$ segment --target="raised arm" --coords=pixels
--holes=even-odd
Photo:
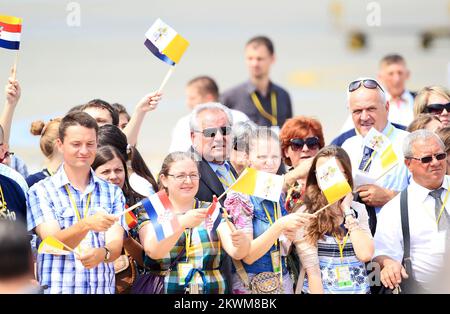
[[[21,94],[21,88],[19,82],[11,77],[8,80],[8,82],[5,87],[5,94],[6,98],[4,107],[2,113],[0,117],[0,124],[3,128],[4,132],[4,138],[3,143],[9,144],[11,125],[12,125],[12,121],[16,106],[20,98]]]

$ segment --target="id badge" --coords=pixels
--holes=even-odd
[[[271,252],[271,258],[273,270],[275,273],[279,273],[281,272],[281,268],[280,251],[278,250]]]
[[[193,267],[193,264],[191,263],[178,263],[177,269],[178,271],[178,279],[179,285],[185,286],[185,280],[189,272]]]
[[[336,269],[336,277],[338,282],[338,286],[341,288],[348,287],[352,287],[353,285],[353,283],[351,279],[351,275],[350,271],[349,266],[337,266]]]

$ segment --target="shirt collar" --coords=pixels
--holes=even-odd
[[[412,196],[413,194],[416,199],[418,199],[423,202],[427,197],[428,196],[430,191],[432,191],[418,184],[414,179],[415,178],[411,178],[410,187],[410,191],[408,191]],[[441,187],[442,188],[446,191],[448,191],[449,186],[450,182],[449,181],[450,177],[446,175],[443,180]]]
[[[249,94],[253,94],[252,93],[257,91],[256,86],[250,81],[252,80],[248,80],[246,84],[246,89]],[[273,82],[269,81],[268,92],[269,94],[272,90],[272,83]]]
[[[409,91],[405,89],[403,93],[401,94],[400,98],[402,102],[409,102],[413,97]],[[392,100],[392,96],[387,92],[385,93],[386,97],[386,100],[390,102]]]
[[[209,165],[216,174],[217,169],[221,166],[225,166],[227,171],[231,170],[230,169],[230,166],[226,160],[223,164],[211,163],[213,162],[208,162]]]
[[[52,178],[53,182],[54,182],[56,187],[59,188],[63,187],[67,184],[71,184],[64,169],[64,164],[62,164]],[[94,171],[90,168],[90,176],[88,185],[85,190],[84,193],[88,193],[92,191],[96,185],[100,184],[100,179],[96,176]]]

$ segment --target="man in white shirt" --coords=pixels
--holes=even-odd
[[[404,250],[404,243],[400,211],[400,195],[398,195],[384,206],[378,217],[378,225],[375,237],[375,256],[374,261],[381,265],[381,280],[384,286],[392,289],[400,284],[403,279],[411,278],[426,292],[433,292],[433,277],[441,272],[445,253],[448,248],[448,231],[450,223],[449,209],[450,205],[449,193],[450,183],[450,177],[446,175],[446,159],[445,146],[438,136],[427,130],[418,130],[408,135],[404,141],[403,148],[405,159],[405,163],[412,175],[411,183],[407,189],[407,195],[410,236],[410,253],[412,269],[412,274],[407,274],[406,270],[401,263],[403,258]]]
[[[367,148],[364,144],[364,139],[372,127],[386,136],[391,143],[395,153],[400,161],[404,158],[401,149],[403,140],[408,133],[392,125],[388,120],[389,104],[386,100],[384,91],[375,79],[367,78],[352,81],[349,85],[348,90],[348,106],[354,125],[356,131],[354,135],[344,140],[341,147],[348,153],[351,160],[353,174],[354,178],[358,174],[364,173],[364,176],[372,178],[371,183],[359,180],[355,180],[355,187],[362,202],[367,206],[370,219],[370,225],[372,233],[375,231],[376,221],[376,214],[380,211],[381,207],[394,197],[397,193],[405,188],[408,184],[408,171],[405,165],[401,162],[391,170],[380,178],[385,171],[382,166],[381,159],[381,155],[375,151],[367,152]]]
[[[406,89],[405,85],[410,76],[410,72],[403,57],[397,54],[389,54],[381,59],[378,74],[378,79],[385,89],[386,95],[386,99],[390,105],[388,120],[397,127],[400,127],[406,129],[413,120],[413,107],[415,94]],[[355,127],[353,126],[351,117],[348,117],[341,130],[341,134]]]
[[[204,103],[213,102],[217,102],[219,97],[219,90],[217,84],[211,77],[205,76],[199,76],[188,82],[186,89],[186,100],[188,108],[192,110],[197,106]],[[180,151],[187,151],[190,147],[192,143],[189,123],[191,115],[190,113],[178,120],[172,132],[172,138],[169,150],[169,152]],[[247,121],[250,119],[245,114],[237,110],[231,110],[234,122]]]

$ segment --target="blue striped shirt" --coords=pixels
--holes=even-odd
[[[28,192],[28,207],[27,224],[30,231],[35,229],[40,224],[55,220],[59,223],[61,229],[66,229],[78,222],[77,216],[65,187],[68,186],[83,219],[89,193],[91,193],[90,204],[87,215],[92,215],[98,211],[104,211],[110,214],[118,214],[123,211],[125,204],[125,198],[120,188],[98,178],[91,169],[90,182],[83,193],[71,186],[71,184],[62,166],[55,174],[33,185]],[[47,254],[37,254],[37,273],[40,284],[49,286],[44,293],[87,294],[111,294],[115,292],[115,280],[113,263],[101,263],[93,269],[86,269],[74,255],[59,256]],[[105,232],[96,232],[90,231],[84,240],[90,247],[105,247]],[[38,238],[37,247],[42,240]],[[122,227],[124,223],[122,218]]]

